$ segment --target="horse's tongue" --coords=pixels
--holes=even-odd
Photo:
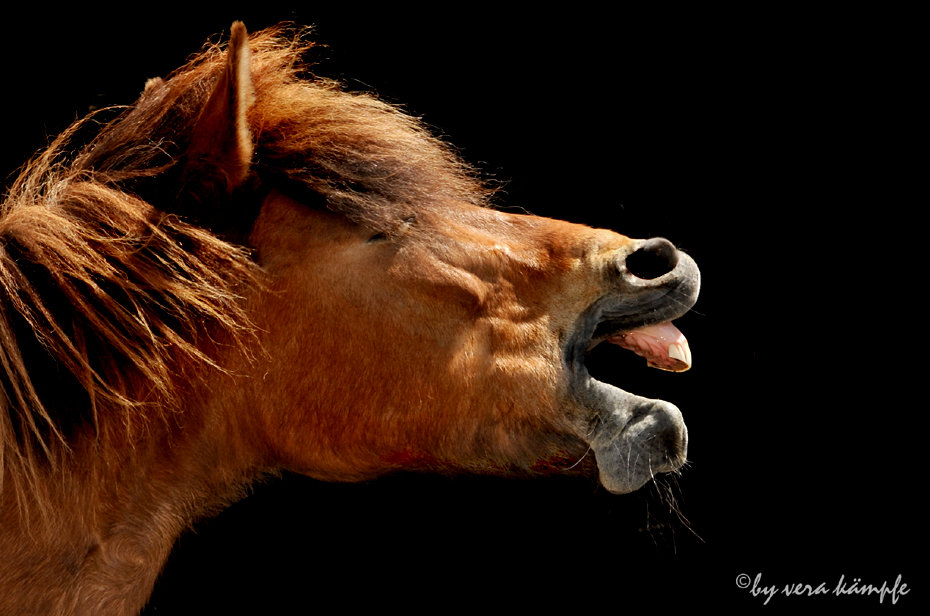
[[[683,334],[670,322],[663,323],[617,334],[606,340],[611,343],[616,344],[646,358],[649,366],[671,371],[684,371],[689,369],[691,365],[691,352],[687,341]]]

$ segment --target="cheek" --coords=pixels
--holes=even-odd
[[[383,384],[427,380],[433,372],[448,365],[462,337],[467,321],[437,301],[431,301],[402,284],[395,283],[384,267],[355,261],[352,266],[332,267],[333,263],[277,279],[263,296],[258,312],[263,320],[260,324],[268,354],[279,369],[301,373],[302,388],[332,393],[347,401],[359,402],[384,396],[382,391],[392,394],[395,388]]]

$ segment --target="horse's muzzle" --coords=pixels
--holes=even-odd
[[[580,316],[566,349],[566,361],[570,376],[570,398],[588,419],[586,439],[596,456],[601,482],[612,493],[626,493],[638,489],[657,474],[679,469],[686,460],[688,435],[681,412],[670,402],[640,397],[591,377],[584,363],[586,352],[607,339],[626,348],[633,348],[623,342],[624,336],[635,340],[638,331],[651,332],[677,331],[669,322],[685,314],[697,300],[700,284],[699,270],[693,260],[661,237],[642,241],[635,240],[608,259],[607,266],[611,269],[609,289]],[[690,351],[686,352],[687,362],[679,362],[675,348],[671,353],[659,347],[649,364],[676,372],[690,366]]]

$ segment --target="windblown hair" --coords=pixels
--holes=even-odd
[[[27,166],[6,195],[0,216],[0,480],[11,478],[18,494],[51,468],[63,468],[71,442],[79,436],[121,429],[129,442],[138,435],[140,422],[182,411],[179,386],[193,368],[220,367],[221,345],[248,346],[250,325],[243,297],[261,281],[260,262],[247,247],[248,231],[269,189],[298,193],[304,202],[329,208],[386,235],[405,217],[449,200],[483,205],[488,195],[470,169],[413,119],[368,95],[343,93],[334,82],[303,79],[299,61],[310,45],[280,29],[251,35],[253,99],[246,115],[254,149],[244,182],[237,181],[204,154],[204,144],[195,144],[198,120],[224,68],[224,51],[212,44],[166,80],[151,79],[138,101],[101,129],[86,146],[76,143],[98,123],[94,116],[78,121]]]

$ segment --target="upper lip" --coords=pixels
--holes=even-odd
[[[639,280],[620,265],[620,277],[612,288],[585,310],[579,318],[565,348],[566,362],[570,371],[577,377],[588,376],[584,364],[584,354],[607,338],[618,333],[673,320],[686,314],[696,302],[700,285],[699,271],[693,260],[684,253],[679,253],[679,262],[673,270],[654,280]]]

